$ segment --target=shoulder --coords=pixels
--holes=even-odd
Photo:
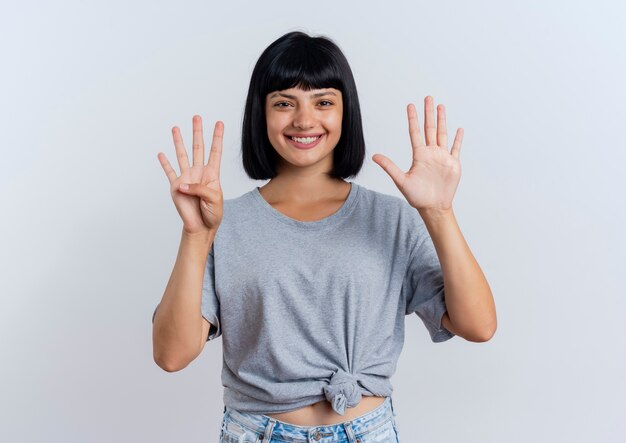
[[[382,192],[374,190],[359,184],[359,198],[360,204],[377,211],[396,211],[402,209],[403,203],[406,203],[405,200],[393,195],[386,194]]]
[[[429,235],[425,224],[418,211],[410,205],[402,195],[398,196],[387,194],[362,187],[362,198],[359,204],[363,203],[361,210],[364,217],[368,218],[368,225],[377,233],[374,235],[387,237],[389,243],[394,245],[396,255],[402,253],[408,257],[420,242]]]
[[[359,185],[360,187],[360,204],[374,217],[383,217],[388,222],[395,222],[401,226],[410,226],[414,227],[423,225],[423,221],[418,211],[409,204],[403,196],[391,195]]]
[[[251,204],[255,196],[254,197],[255,188],[252,189],[237,196],[223,199],[223,222],[225,221],[229,223],[246,217],[250,212],[252,206]]]
[[[216,235],[215,241],[219,242],[226,237],[228,239],[237,233],[250,228],[250,224],[254,225],[255,216],[252,212],[253,205],[251,204],[254,197],[251,190],[237,196],[226,198],[223,201],[223,214],[221,222]]]

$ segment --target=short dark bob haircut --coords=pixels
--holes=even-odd
[[[333,168],[329,173],[330,177],[343,179],[357,175],[363,165],[365,154],[365,146],[359,102],[355,82],[346,57],[333,41],[323,36],[312,37],[303,32],[295,31],[286,34],[276,40],[265,49],[259,58],[253,70],[247,97],[242,128],[242,159],[245,172],[250,178],[258,180],[271,179],[277,175],[276,161],[280,158],[268,139],[265,107],[267,94],[275,91],[298,87],[306,91],[314,89],[333,88],[341,91],[343,99],[343,109],[341,137],[333,151]]]

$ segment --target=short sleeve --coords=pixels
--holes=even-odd
[[[207,341],[215,339],[221,335],[220,309],[220,305],[215,288],[214,244],[213,244],[207,257],[202,290],[201,313],[204,318],[211,323],[211,325],[207,339]]]
[[[408,265],[402,288],[403,293],[406,304],[406,316],[414,312],[420,317],[428,331],[433,342],[442,342],[454,337],[453,333],[444,328],[441,323],[441,319],[446,311],[443,275],[439,260],[431,238],[424,225],[422,233],[418,238],[410,254]]]

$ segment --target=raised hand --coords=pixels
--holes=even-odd
[[[223,196],[219,180],[224,126],[223,122],[217,121],[215,125],[209,159],[206,165],[204,165],[204,147],[202,121],[200,115],[193,116],[193,163],[190,167],[186,150],[178,127],[173,127],[172,132],[181,176],[178,176],[163,152],[158,152],[158,159],[165,172],[170,184],[170,192],[177,210],[183,221],[183,228],[185,232],[192,234],[203,232],[209,230],[217,231],[223,217]]]
[[[426,137],[425,144],[419,128],[417,113],[414,105],[410,103],[407,107],[409,133],[412,147],[413,157],[411,168],[405,173],[388,158],[381,154],[376,154],[371,158],[388,173],[410,205],[419,210],[449,210],[452,206],[452,201],[460,180],[461,168],[459,157],[463,134],[463,128],[458,129],[450,153],[448,147],[445,108],[441,103],[437,108],[437,127],[434,120],[433,98],[428,95],[425,99],[425,123],[424,130]]]

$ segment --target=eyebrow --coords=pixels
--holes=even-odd
[[[336,96],[335,92],[330,91],[326,91],[328,92],[322,92],[311,94],[310,98],[315,98],[327,95],[332,95]],[[280,92],[276,92],[269,97],[270,99],[276,97],[276,96],[280,96],[291,99],[295,99],[298,97],[291,95],[285,94]]]

